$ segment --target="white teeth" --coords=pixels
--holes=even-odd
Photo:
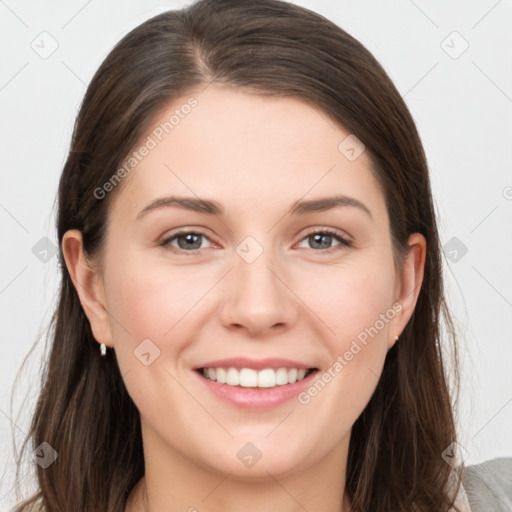
[[[234,368],[230,368],[227,370],[226,383],[227,384],[232,386],[236,386],[240,384],[240,372],[239,372]]]
[[[212,380],[218,380],[216,381],[223,384],[226,383],[226,370],[222,368],[217,368],[215,371],[216,375],[212,378],[211,374],[207,376]]]
[[[259,379],[258,378],[258,373],[254,369],[244,368],[239,372],[239,377],[240,385],[244,387],[257,387]],[[233,368],[232,370],[236,372]]]
[[[258,371],[258,376],[257,383],[258,387],[274,387],[276,384],[276,374],[275,370],[271,369],[265,369],[259,372]]]
[[[211,380],[224,384],[235,386],[269,388],[294,383],[304,379],[307,373],[307,369],[294,369],[280,368],[276,370],[269,368],[258,371],[250,368],[242,368],[241,370],[232,367],[228,368],[204,368],[202,371],[203,376]]]
[[[276,372],[276,384],[279,385],[283,385],[288,384],[288,372],[286,368],[279,368]]]

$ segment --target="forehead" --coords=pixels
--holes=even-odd
[[[347,141],[358,152],[362,149],[347,130],[336,124],[321,110],[299,99],[287,97],[258,96],[239,89],[210,85],[204,90],[177,98],[160,110],[149,125],[135,151],[145,146],[144,156],[138,155],[138,159],[122,184],[123,190],[115,196],[116,210],[127,203],[140,209],[146,202],[167,194],[195,195],[201,197],[213,197],[223,203],[237,202],[248,209],[253,208],[257,211],[264,203],[267,207],[287,205],[302,197],[311,198],[336,192],[355,196],[362,201],[371,202],[378,209],[384,207],[382,194],[372,172],[370,156],[364,151],[354,160],[354,152],[346,154]]]

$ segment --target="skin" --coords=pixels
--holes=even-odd
[[[367,151],[351,162],[337,148],[349,132],[334,124],[323,112],[297,99],[261,97],[239,90],[212,85],[194,94],[199,104],[130,172],[112,198],[105,247],[93,262],[84,258],[80,231],[67,231],[63,241],[64,257],[97,341],[114,348],[127,390],[141,414],[146,474],[132,491],[126,511],[201,511],[321,510],[327,512],[351,510],[343,489],[351,427],[369,401],[382,370],[387,352],[412,315],[422,281],[426,246],[424,236],[415,233],[409,237],[410,250],[396,272],[384,195],[371,171]],[[300,361],[324,371],[349,349],[353,340],[399,302],[402,308],[306,406],[294,399],[264,412],[242,410],[212,395],[191,368],[203,362],[242,355],[254,358],[282,357]],[[213,216],[169,206],[155,209],[137,221],[137,214],[154,200],[171,194],[213,199],[225,206],[224,216]],[[350,205],[300,216],[286,214],[294,200],[315,199],[340,193],[363,202],[372,215]],[[204,234],[199,250],[181,249],[176,238],[165,247],[160,243],[181,229]],[[330,228],[353,242],[351,248],[327,237],[327,252],[308,236],[316,228]],[[160,355],[147,367],[133,354],[139,343],[148,338],[160,349]],[[264,249],[261,255],[249,264],[235,249],[249,235]],[[263,457],[249,469],[236,456],[248,441],[257,446]],[[183,96],[162,110],[154,125],[166,120],[190,96]]]

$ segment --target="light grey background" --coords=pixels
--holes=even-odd
[[[497,456],[512,456],[512,264],[512,174],[511,169],[512,111],[512,4],[511,0],[459,1],[358,1],[296,0],[299,4],[325,15],[361,41],[383,65],[404,97],[418,126],[428,158],[443,244],[447,244],[445,267],[450,304],[457,321],[463,370],[459,433],[467,463],[477,463]],[[168,9],[184,7],[185,2],[110,1],[84,0],[47,2],[0,0],[1,72],[0,76],[2,183],[0,191],[1,266],[0,271],[1,326],[0,391],[0,508],[13,506],[13,432],[19,443],[27,429],[38,391],[40,360],[45,345],[42,336],[54,308],[58,282],[57,261],[50,251],[44,264],[41,240],[44,236],[56,243],[53,203],[77,110],[90,78],[115,43],[128,31],[151,16]],[[18,368],[33,343],[39,339],[15,395],[14,410],[10,408],[11,387]],[[24,482],[31,489],[30,476]],[[52,45],[59,45],[51,55]]]

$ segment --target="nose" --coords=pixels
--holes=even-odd
[[[288,330],[295,324],[299,315],[300,302],[293,293],[288,283],[291,279],[281,264],[271,257],[271,250],[264,250],[262,254],[254,261],[250,263],[235,253],[234,258],[234,267],[227,277],[225,296],[221,314],[222,322],[225,327],[232,330],[246,331],[250,336],[259,338]]]

